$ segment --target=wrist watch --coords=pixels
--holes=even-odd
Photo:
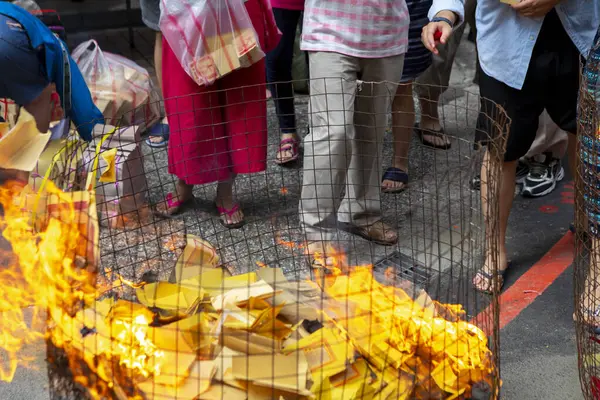
[[[435,17],[431,19],[431,22],[444,22],[450,25],[451,28],[454,28],[454,24],[453,23],[450,19],[443,17]]]

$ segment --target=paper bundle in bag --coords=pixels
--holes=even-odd
[[[244,0],[229,0],[193,2],[170,0],[162,0],[161,5],[161,14],[160,27],[164,36],[183,68],[198,85],[210,85],[216,80],[237,69],[249,66],[264,58],[265,54],[261,48],[257,35],[245,6]],[[266,3],[264,13],[268,15],[270,11]]]
[[[143,130],[147,129],[160,119],[159,97],[153,87],[148,71],[127,58],[114,54],[102,51],[95,40],[91,40],[81,44],[74,50],[72,55],[79,67],[89,88],[95,103],[102,112],[108,124],[137,125]]]
[[[147,182],[143,165],[143,155],[139,146],[140,142],[139,127],[132,127],[117,129],[108,125],[95,127],[93,134],[94,138],[90,145],[84,153],[84,163],[88,171],[92,168],[97,145],[104,135],[108,132],[115,131],[103,142],[99,155],[98,173],[99,179],[96,185],[96,194],[99,210],[103,216],[102,220],[138,211],[146,202]]]

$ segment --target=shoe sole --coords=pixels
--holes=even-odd
[[[527,197],[541,197],[546,195],[552,192],[556,187],[556,183],[562,181],[564,178],[564,168],[561,167],[561,168],[556,178],[551,186],[547,189],[542,192],[537,194],[533,194],[525,189],[521,192],[522,196]]]

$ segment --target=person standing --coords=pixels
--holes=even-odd
[[[162,36],[159,25],[160,19],[160,0],[140,0],[140,6],[142,15],[142,19],[145,25],[150,29],[155,32],[154,59],[154,65],[157,79],[161,93],[163,95],[162,58]],[[163,122],[161,122],[151,127],[146,144],[152,147],[158,148],[167,146],[169,135],[169,126]]]
[[[409,16],[405,0],[306,0],[301,49],[309,52],[310,90],[310,132],[305,139],[303,183],[299,208],[300,218],[308,244],[306,250],[311,266],[322,267],[334,261],[328,257],[334,232],[328,221],[335,219],[345,225],[349,231],[375,243],[390,245],[397,242],[397,232],[381,220],[381,206],[379,178],[383,137],[386,130],[390,103],[402,74],[404,56],[408,47]],[[346,194],[341,198],[343,188]]]
[[[267,76],[271,94],[275,104],[278,119],[281,138],[275,162],[280,165],[289,163],[298,159],[299,155],[299,138],[297,133],[294,100],[294,91],[292,79],[292,65],[294,54],[294,46],[298,25],[304,9],[304,0],[272,0],[273,13],[277,26],[282,34],[281,40],[275,49],[268,53],[266,58]]]
[[[517,161],[527,153],[536,136],[540,116],[545,109],[559,128],[569,133],[568,150],[571,170],[575,171],[577,118],[577,98],[579,89],[580,57],[588,55],[600,18],[600,3],[596,0],[582,2],[575,0],[527,0],[511,5],[494,0],[479,0],[476,13],[477,43],[481,70],[480,75],[481,110],[476,139],[483,145],[488,144],[493,131],[488,118],[483,117],[485,112],[497,109],[497,105],[502,105],[511,121],[504,160],[500,166],[501,174],[497,199],[488,199],[487,172],[493,161],[488,150],[485,155],[482,170],[481,194],[483,211],[487,214],[488,201],[499,201],[499,220],[493,220],[497,215],[485,215],[486,231],[486,251],[484,264],[473,279],[473,284],[477,290],[488,293],[500,289],[508,266],[506,243],[506,230],[513,199]],[[435,0],[429,14],[432,21],[423,29],[422,41],[436,55],[438,43],[435,38],[436,32],[441,31],[440,43],[446,43],[452,34],[453,28],[463,17],[463,0]],[[494,285],[496,273],[498,285]]]
[[[427,13],[432,4],[432,0],[407,0],[407,5],[410,17],[409,38],[409,47],[405,56],[402,77],[392,104],[392,119],[393,153],[392,164],[383,174],[381,186],[384,193],[398,193],[406,189],[409,179],[408,170],[410,145],[414,129],[415,117],[415,109],[413,95],[413,81],[431,66],[432,59],[431,52],[425,48],[420,38],[422,29],[428,22]]]
[[[229,229],[239,228],[244,225],[244,215],[233,194],[236,175],[262,172],[266,169],[267,149],[267,123],[265,65],[264,58],[248,67],[237,69],[218,79],[211,85],[199,86],[185,71],[167,40],[163,36],[163,67],[165,108],[171,131],[168,147],[168,171],[178,177],[174,193],[169,193],[164,202],[158,205],[158,212],[166,217],[185,211],[194,201],[193,186],[217,182],[215,204],[222,224]],[[261,48],[267,53],[277,45],[279,35],[268,0],[248,0],[244,3]]]

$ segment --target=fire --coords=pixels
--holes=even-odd
[[[148,326],[150,321],[143,315],[137,315],[131,323],[121,320],[114,321],[116,325],[121,328],[121,331],[116,337],[119,342],[120,364],[138,372],[144,377],[148,377],[151,373],[160,375],[161,362],[151,362],[164,357],[164,352],[158,349],[156,345],[149,340],[148,335]],[[131,345],[135,342],[135,346]]]
[[[103,293],[96,291],[96,265],[87,265],[82,260],[93,261],[87,229],[81,229],[81,212],[77,210],[71,196],[62,192],[49,182],[42,199],[13,184],[0,187],[0,203],[4,211],[4,216],[0,218],[0,231],[13,251],[3,248],[0,257],[4,265],[0,272],[0,309],[2,313],[2,328],[0,332],[0,348],[7,356],[7,361],[0,369],[0,380],[11,382],[19,363],[26,364],[27,358],[21,353],[24,347],[48,338],[58,347],[66,349],[69,357],[74,356],[76,347],[81,350],[88,345],[96,349],[92,357],[84,357],[91,369],[101,375],[105,375],[104,371],[96,370],[94,356],[101,356],[118,360],[119,364],[144,377],[161,373],[163,353],[150,339],[148,333],[153,313],[121,303],[120,310],[116,305],[101,312],[98,299]],[[107,275],[111,283],[107,286],[99,286],[103,290],[114,288],[120,284],[136,287],[134,283],[109,270]],[[51,196],[57,198],[60,207],[57,215],[48,213],[43,202]],[[21,207],[24,198],[29,198],[28,204],[44,205],[33,209],[39,212],[35,216]],[[24,309],[32,310],[33,320],[29,324]],[[46,311],[49,315],[50,326],[47,331],[37,328],[46,326]],[[87,329],[95,334],[82,337],[81,332]],[[91,308],[95,306],[97,313],[90,316]],[[95,221],[85,219],[90,225]],[[74,377],[79,381],[86,377]],[[88,340],[93,335],[94,343]]]
[[[94,297],[94,289],[89,280],[89,271],[77,267],[75,250],[78,246],[79,237],[72,224],[54,218],[50,219],[42,231],[35,231],[30,222],[30,216],[22,212],[20,208],[14,205],[13,201],[21,189],[16,185],[8,185],[0,188],[0,202],[4,210],[4,218],[0,218],[0,230],[3,236],[15,251],[13,253],[4,248],[1,252],[3,267],[0,271],[0,310],[2,310],[2,329],[0,333],[0,347],[8,356],[8,365],[0,369],[0,380],[9,381],[13,379],[23,347],[43,339],[45,334],[29,327],[23,309],[31,309],[33,316],[31,326],[40,326],[47,308],[56,308],[71,310],[80,302],[88,301]],[[67,213],[73,222],[76,215],[72,206]],[[60,198],[61,194],[57,189],[49,188],[49,192]]]

